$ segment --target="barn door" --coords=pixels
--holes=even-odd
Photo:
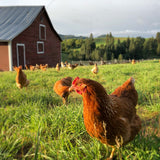
[[[22,66],[24,69],[25,67],[25,45],[23,44],[17,44],[17,66],[23,65]]]

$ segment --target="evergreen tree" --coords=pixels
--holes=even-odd
[[[159,53],[157,53],[157,49],[158,45],[157,40],[152,37],[151,40],[152,47],[152,51],[153,55],[157,55],[155,54],[159,55]]]
[[[121,43],[119,38],[118,37],[117,44],[115,44],[115,58],[118,58],[118,55],[121,53],[120,48]]]
[[[119,62],[121,63],[123,59],[123,55],[121,54],[119,54],[118,59]]]
[[[160,55],[160,32],[157,32],[156,36],[157,44],[157,55]]]
[[[143,58],[146,58],[144,59],[148,58],[151,51],[150,50],[150,42],[148,38],[146,41],[145,39],[143,50]]]
[[[141,37],[137,37],[135,40],[135,59],[139,59],[143,57],[142,56],[141,54],[143,50],[143,44],[145,40],[143,40],[145,39]]]
[[[99,50],[99,55],[102,59],[103,58],[105,51],[105,45],[101,45],[96,48]]]
[[[111,60],[113,64],[114,61],[114,53],[111,54]]]
[[[113,38],[111,31],[109,35],[108,33],[106,36],[106,46],[107,58],[110,59],[111,59],[112,52],[113,54],[115,52],[114,47],[114,36]]]
[[[158,43],[157,50],[157,55],[160,55],[160,43]]]
[[[85,45],[85,60],[90,60],[91,59],[91,55],[94,50],[95,50],[96,46],[95,42],[94,41],[93,34],[91,33],[89,38],[87,40],[86,38]]]
[[[84,42],[81,47],[80,56],[81,54],[81,60],[85,60],[86,58],[85,59],[86,50],[86,46]]]
[[[91,51],[95,50],[96,48],[96,44],[93,37],[93,34],[91,32],[89,39],[91,47]]]
[[[107,53],[105,50],[103,57],[103,59],[107,61],[108,60],[107,57],[108,59]]]
[[[88,60],[90,59],[92,51],[91,48],[90,40],[88,39],[86,39],[85,44],[86,51],[85,54],[85,59]]]
[[[100,60],[99,51],[100,50],[96,49],[92,52],[91,58],[92,60],[99,61]]]
[[[106,36],[106,46],[110,48],[111,49],[113,47],[114,43],[114,36],[113,38],[111,31],[109,35],[108,33]]]
[[[156,37],[157,42],[160,43],[160,32],[157,32]]]
[[[120,54],[122,54],[125,58],[126,50],[126,41],[120,42],[120,39],[118,39],[117,44],[115,46],[115,57],[117,60]]]
[[[134,42],[135,44],[134,39],[133,37],[130,43],[129,50],[129,57],[132,59],[136,58],[135,57],[135,46]]]
[[[151,58],[156,56],[156,54],[158,54],[157,44],[157,40],[152,37],[153,38],[146,39],[144,43],[143,52],[143,58]]]
[[[130,43],[130,38],[128,37],[126,41],[126,49],[129,49]]]
[[[125,58],[128,59],[129,59],[129,53],[130,41],[131,41],[129,37],[128,37],[126,41],[126,51]]]

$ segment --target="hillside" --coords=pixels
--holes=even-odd
[[[103,45],[107,44],[106,43],[106,36],[101,36],[103,37],[99,36],[101,37],[94,38],[94,40],[96,44],[96,46]],[[118,39],[122,42],[128,38],[126,37],[114,37],[114,43],[116,44],[118,40]]]
[[[65,35],[59,34],[59,36],[60,36],[62,40],[69,39],[85,39],[88,38],[84,36],[80,36],[70,35]]]

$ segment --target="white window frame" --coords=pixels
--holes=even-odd
[[[37,41],[37,54],[44,54],[44,42],[40,41]],[[39,51],[39,44],[42,44],[43,48],[42,51]]]
[[[19,56],[18,47],[21,46],[23,47],[24,53],[23,52],[24,56],[24,67],[26,63],[25,52],[25,44],[19,43],[16,44],[17,52],[17,66],[19,66]]]
[[[39,39],[42,40],[46,40],[46,26],[42,24],[40,24],[39,27]],[[44,36],[45,36],[44,39],[41,37],[41,27],[45,28],[44,29],[44,33],[45,31]]]

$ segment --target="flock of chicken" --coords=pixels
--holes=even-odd
[[[141,121],[139,117],[136,112],[136,107],[138,100],[138,94],[134,86],[134,82],[135,82],[134,78],[130,78],[114,91],[112,94],[108,95],[105,89],[99,82],[89,79],[82,78],[76,77],[72,82],[72,77],[67,77],[59,80],[55,83],[53,88],[56,93],[63,99],[63,103],[66,104],[69,96],[71,92],[80,94],[83,98],[83,112],[84,124],[87,131],[90,136],[95,137],[103,143],[112,147],[112,151],[108,160],[114,159],[113,158],[115,150],[115,146],[120,147],[124,145],[133,140],[140,130],[141,128]],[[21,66],[14,68],[17,73],[16,79],[16,83],[18,88],[27,87],[29,83],[23,71]],[[98,68],[96,63],[93,70],[92,68],[92,73],[98,73]]]
[[[79,64],[75,63],[77,64],[71,64],[67,62],[63,63],[62,61],[60,66],[60,63],[57,63],[56,68],[57,71],[60,71],[61,66],[63,68],[67,67],[72,70],[76,68]],[[94,64],[95,63],[91,62],[90,63],[94,63],[92,64],[89,65],[94,65],[94,66],[91,71],[92,73],[97,74],[98,72],[98,68],[97,63]],[[84,64],[80,63],[80,67],[81,66]]]
[[[48,69],[48,64],[42,65],[41,63],[40,65],[36,64],[35,66],[31,65],[25,65],[26,70],[30,70],[29,69],[32,71],[37,70],[35,69],[40,69],[44,71],[46,71],[47,67]]]
[[[61,62],[61,64],[59,63],[57,63],[56,68],[57,71],[60,71],[60,67],[64,68],[67,67],[72,70],[76,68],[79,64],[71,64],[66,61],[65,63]]]

